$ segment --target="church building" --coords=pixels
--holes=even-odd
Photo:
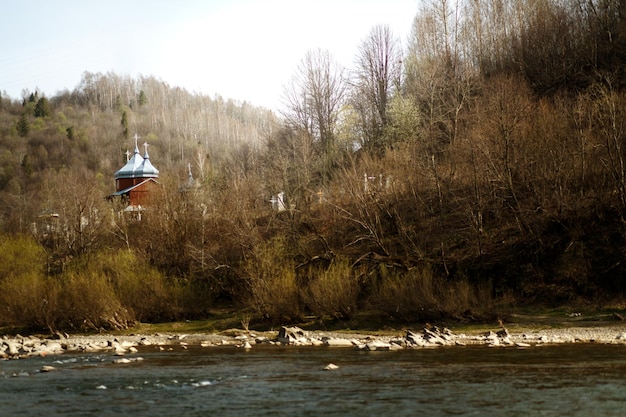
[[[140,220],[142,210],[150,204],[150,195],[154,190],[157,183],[159,172],[151,163],[148,152],[148,144],[144,142],[144,156],[139,153],[138,142],[139,137],[135,135],[135,147],[132,158],[127,150],[127,163],[114,174],[116,190],[109,198],[120,197],[128,204],[125,211],[135,213]]]

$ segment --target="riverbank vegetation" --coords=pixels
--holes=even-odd
[[[417,10],[412,35],[404,47],[389,27],[374,27],[358,46],[353,68],[342,68],[325,50],[308,51],[285,91],[285,105],[280,115],[247,103],[193,94],[152,77],[130,78],[113,74],[85,73],[77,88],[50,96],[26,89],[21,100],[0,96],[0,324],[57,330],[121,329],[136,323],[207,318],[216,307],[239,309],[244,323],[254,319],[287,324],[310,316],[346,320],[367,310],[394,321],[475,320],[490,318],[516,305],[585,303],[599,305],[621,299],[626,289],[626,82],[626,4],[617,0],[598,0],[457,2],[431,0]],[[150,158],[160,172],[159,191],[139,222],[125,215],[122,203],[104,199],[114,191],[113,173],[123,165],[134,131],[150,144]]]

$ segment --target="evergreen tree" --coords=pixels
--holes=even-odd
[[[147,103],[147,99],[145,94],[143,90],[141,90],[139,94],[138,101],[139,106],[142,106],[146,104]]]
[[[33,168],[32,164],[28,155],[24,155],[21,164],[22,169],[26,177],[30,177],[33,172]]]
[[[48,99],[44,96],[39,99],[34,109],[34,113],[35,117],[46,117],[50,115],[51,111],[50,109],[50,105]]]
[[[30,127],[29,124],[27,117],[25,113],[23,113],[18,121],[16,126],[17,132],[20,137],[24,137],[28,135]]]
[[[122,113],[121,124],[123,131],[123,135],[125,139],[128,139],[129,138],[128,123],[128,117],[126,111],[125,111]]]

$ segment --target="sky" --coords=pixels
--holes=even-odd
[[[65,89],[72,90],[78,85],[84,72],[101,73],[113,72],[125,76],[154,76],[170,85],[184,88],[190,92],[233,99],[276,110],[280,109],[284,90],[308,50],[325,49],[344,67],[352,67],[359,45],[376,25],[387,25],[405,46],[420,0],[99,0],[31,0],[27,1],[11,1],[3,5],[0,27],[0,90],[15,99],[21,99],[24,90],[41,92],[50,97]]]

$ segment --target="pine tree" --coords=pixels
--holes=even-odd
[[[123,135],[125,139],[128,139],[129,138],[128,123],[128,117],[126,111],[125,111],[122,113],[121,124],[123,131]]]
[[[28,135],[30,127],[29,124],[27,117],[25,113],[23,113],[18,121],[16,125],[16,129],[18,134],[20,137],[24,137]]]
[[[141,90],[139,94],[138,101],[139,106],[142,106],[146,104],[147,103],[147,99],[145,94],[143,90]]]
[[[22,169],[26,177],[30,177],[33,172],[33,168],[32,164],[28,155],[24,155],[21,164]]]
[[[51,112],[50,109],[50,105],[48,99],[44,96],[39,99],[34,109],[34,113],[35,117],[45,117],[49,116]]]

